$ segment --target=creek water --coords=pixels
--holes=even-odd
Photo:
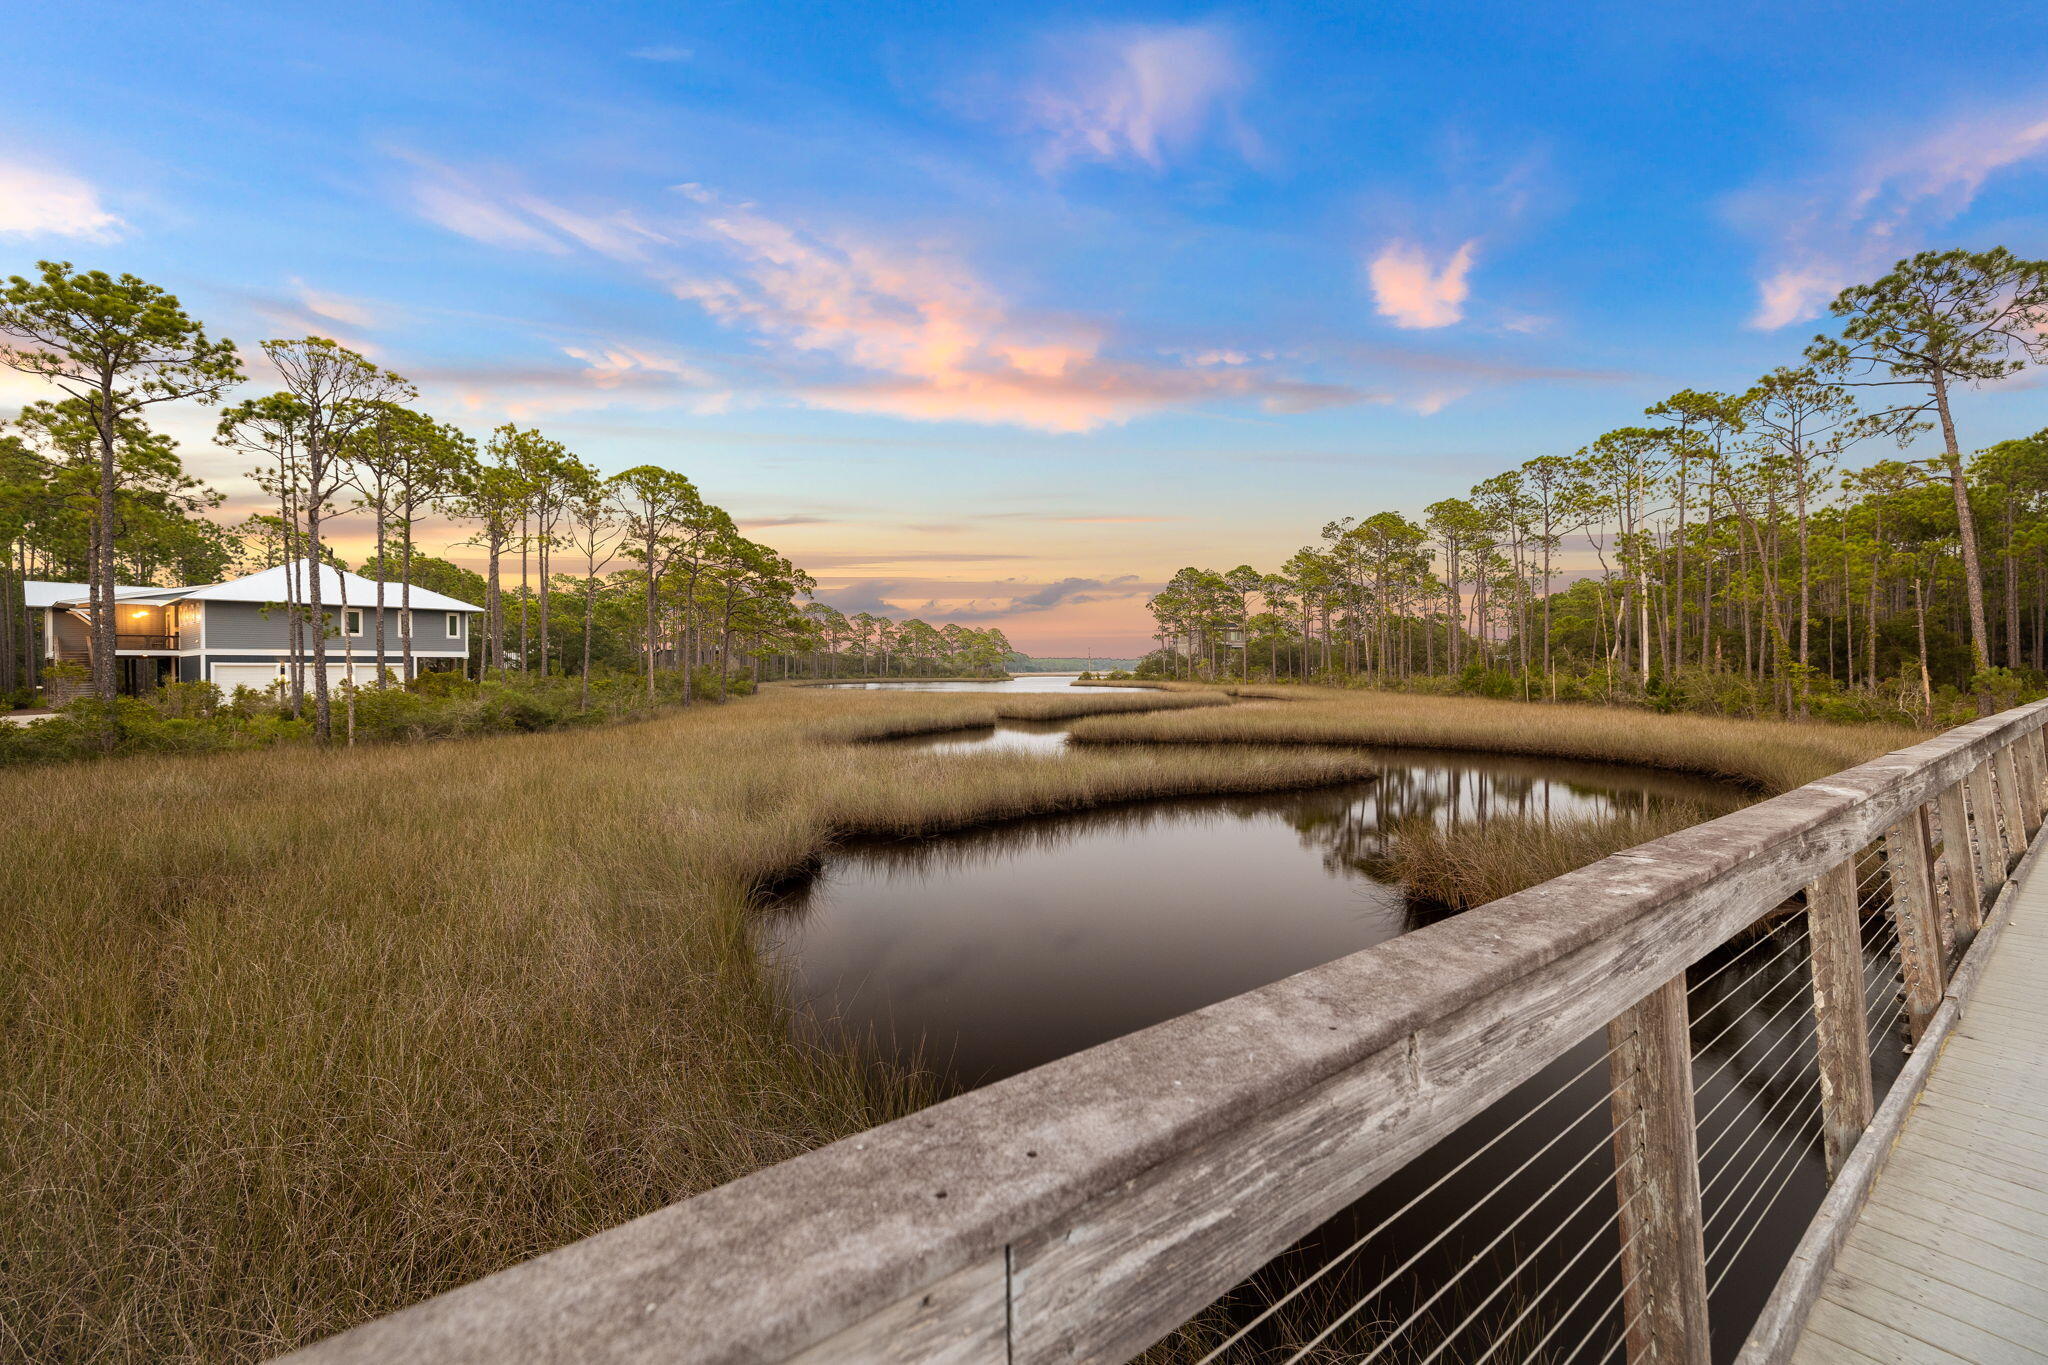
[[[1752,798],[1708,779],[1605,764],[1387,748],[1375,751],[1375,780],[1307,792],[1162,800],[996,826],[927,840],[864,843],[837,851],[812,878],[780,893],[765,921],[767,944],[808,1015],[933,1069],[954,1089],[984,1084],[1411,931],[1444,913],[1407,895],[1387,870],[1390,831],[1417,816],[1454,828],[1510,814],[1561,819],[1687,804],[1713,816]],[[1363,1356],[1406,1319],[1393,1359],[1472,1360],[1497,1336],[1507,1342],[1492,1360],[1618,1359],[1619,1294],[1604,1035],[1587,1039],[1290,1250],[1219,1310],[1223,1324],[1245,1323],[1271,1295],[1328,1262],[1368,1229],[1381,1229],[1282,1315],[1256,1329],[1228,1360],[1278,1359],[1404,1264],[1395,1282],[1326,1345]],[[1823,1192],[1804,938],[1796,919],[1723,950],[1693,969],[1691,997],[1716,1359],[1731,1359]],[[1055,752],[1066,743],[1065,722],[1004,722],[991,729],[890,742],[939,754],[980,751]],[[1896,1039],[1877,1033],[1880,1086],[1903,1061]],[[1873,983],[1896,970],[1870,952]]]

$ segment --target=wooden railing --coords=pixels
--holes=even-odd
[[[1989,718],[1358,953],[971,1093],[695,1197],[307,1349],[306,1362],[475,1361],[1116,1361],[1142,1351],[1584,1038],[1606,1032],[1625,1314],[1617,1334],[1632,1361],[1707,1362],[1710,1347],[1686,971],[1766,918],[1804,915],[1829,1169],[1868,1172],[1874,1099],[1856,884],[1856,861],[1883,867],[1911,1031],[1921,1037],[1943,1017],[1949,954],[1964,949],[2043,815],[2045,702]],[[1751,1360],[1777,1359],[1797,1332],[1806,1278],[1825,1268],[1830,1238],[1811,1234],[1752,1341]]]

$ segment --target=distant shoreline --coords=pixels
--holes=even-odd
[[[1135,668],[1139,660],[1135,658],[1096,658],[1056,657],[1052,658],[1025,658],[1006,663],[1007,670],[1013,674],[1038,673],[1062,673]]]

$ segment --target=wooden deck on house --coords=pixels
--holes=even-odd
[[[1928,1078],[1816,1303],[1793,1358],[1797,1365],[1866,1365],[1870,1362],[2048,1362],[2048,860],[2036,860],[2012,898],[2010,915]]]

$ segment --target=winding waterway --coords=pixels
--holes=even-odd
[[[1718,814],[1743,802],[1742,794],[1704,779],[1613,766],[1412,750],[1377,750],[1375,780],[1304,792],[1163,800],[1004,824],[932,840],[860,843],[834,854],[815,877],[784,892],[769,925],[795,995],[808,1009],[900,1054],[918,1052],[957,1086],[994,1080],[1397,936],[1436,915],[1410,898],[1387,871],[1388,835],[1403,820],[1426,815],[1448,828],[1511,813],[1563,818],[1689,803]],[[939,752],[1055,749],[1065,743],[1064,723],[1004,723],[996,729],[892,742]]]
[[[1708,779],[1605,764],[1386,748],[1374,751],[1375,780],[1308,792],[1154,801],[913,841],[864,843],[837,851],[813,878],[782,893],[766,923],[773,953],[807,1012],[936,1070],[953,1088],[984,1084],[1400,935],[1442,915],[1404,892],[1386,869],[1393,827],[1417,816],[1454,828],[1509,814],[1562,819],[1688,804],[1711,816],[1751,797]],[[1619,1358],[1618,1274],[1604,1037],[1590,1037],[1297,1245],[1219,1311],[1225,1328],[1253,1323],[1261,1304],[1334,1261],[1335,1267],[1277,1319],[1259,1324],[1226,1360],[1283,1359],[1305,1337],[1383,1285],[1352,1328],[1327,1344],[1360,1359],[1397,1325],[1404,1344],[1390,1359],[1474,1360],[1489,1340],[1504,1343],[1494,1360],[1601,1361]],[[1689,976],[1715,1359],[1731,1360],[1826,1187],[1817,1127],[1808,967],[1801,917],[1793,916],[1696,964]],[[1055,752],[1066,743],[1065,722],[1003,722],[992,728],[890,742],[931,752]],[[1879,914],[1867,955],[1874,1020],[1886,1020],[1897,963],[1885,955]],[[1872,1029],[1880,1088],[1904,1061],[1894,1025]],[[996,692],[1018,684],[883,684]],[[1070,686],[1071,679],[1034,678],[1028,691]]]

